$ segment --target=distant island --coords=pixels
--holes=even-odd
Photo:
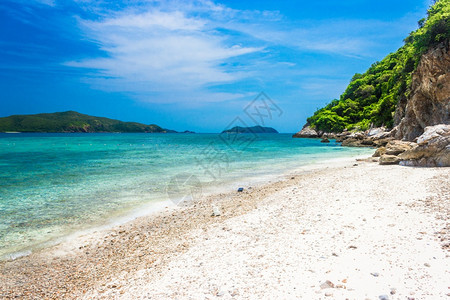
[[[222,133],[237,133],[235,134],[244,133],[278,133],[278,131],[273,128],[269,127],[256,126],[250,127],[243,127],[237,126],[230,129],[222,131]]]
[[[67,112],[46,113],[30,115],[15,115],[0,118],[0,132],[25,132],[72,133],[91,133],[110,132],[133,133],[177,133],[176,131],[163,128],[154,124],[147,125],[135,122],[127,122],[101,117],[97,117],[79,113],[74,111],[65,111]]]

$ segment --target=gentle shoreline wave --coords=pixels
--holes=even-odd
[[[191,161],[197,156],[212,142],[217,142],[218,135],[178,135],[173,139],[166,135],[123,135],[102,134],[78,138],[74,140],[63,135],[57,137],[33,135],[22,138],[0,139],[0,151],[6,158],[6,153],[15,153],[16,157],[10,160],[0,158],[0,162],[9,164],[9,168],[16,172],[16,180],[19,184],[16,190],[13,184],[6,186],[9,194],[18,197],[9,205],[26,204],[27,200],[35,201],[37,205],[34,209],[32,203],[25,207],[15,220],[11,209],[6,229],[0,229],[2,236],[0,240],[0,257],[10,258],[55,244],[68,237],[96,228],[120,224],[155,211],[155,207],[174,205],[167,195],[167,183],[171,177],[187,171],[198,177],[201,183],[203,196],[232,190],[241,185],[248,186],[266,182],[301,166],[323,162],[333,157],[346,157],[371,152],[367,149],[346,149],[336,145],[322,145],[316,140],[302,141],[290,139],[289,135],[264,135],[252,145],[252,149],[242,151],[241,156],[237,155],[221,145],[219,153],[230,153],[232,160],[220,180],[208,181],[202,169]],[[23,164],[34,159],[26,157],[27,153],[32,153],[40,159],[41,169],[29,169]],[[47,215],[25,215],[26,209],[39,210],[41,206],[56,206],[51,209],[42,209]],[[64,197],[71,198],[68,205],[56,205]],[[0,205],[7,208],[8,202],[0,195]],[[8,227],[19,227],[13,234],[7,233]],[[76,155],[81,156],[79,161],[67,159]],[[61,215],[60,209],[67,209],[68,213]],[[32,176],[44,177],[49,174],[46,180]],[[120,144],[128,147],[123,151]],[[15,145],[8,148],[8,143]]]

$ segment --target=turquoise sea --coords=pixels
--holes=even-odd
[[[25,253],[36,247],[76,231],[104,224],[112,219],[126,215],[140,207],[158,201],[171,200],[176,203],[188,193],[190,197],[198,195],[204,190],[216,187],[233,186],[233,182],[248,181],[267,174],[279,174],[302,165],[333,158],[345,157],[371,153],[370,149],[363,149],[342,147],[332,140],[328,145],[317,139],[293,139],[290,134],[242,134],[238,135],[200,134],[106,134],[0,134],[0,257],[6,259],[17,253]],[[179,186],[187,182],[187,187]]]

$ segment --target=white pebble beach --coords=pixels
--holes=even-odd
[[[67,242],[36,252],[31,255],[0,264],[0,296],[6,298],[21,297],[107,299],[448,299],[450,283],[449,242],[448,238],[450,201],[450,168],[418,168],[397,166],[381,166],[369,159],[356,161],[352,158],[329,164],[304,167],[276,182],[271,182],[249,189],[245,185],[242,194],[235,191],[210,196],[192,206],[171,208]],[[218,208],[221,215],[213,214],[213,210]]]

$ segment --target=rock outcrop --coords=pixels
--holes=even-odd
[[[399,164],[400,160],[401,159],[397,156],[393,155],[389,155],[385,154],[380,157],[379,164],[382,165],[394,165]]]
[[[386,132],[386,128],[384,127],[376,127],[378,128],[373,128],[368,131],[367,134],[368,137],[379,137],[385,134]]]
[[[396,119],[400,119],[399,116],[404,115],[397,127],[395,138],[412,141],[424,132],[425,127],[440,124],[449,124],[450,120],[449,114],[450,108],[450,43],[448,40],[432,48],[425,54],[421,58],[418,67],[412,76],[411,93],[406,102],[401,100],[396,107]]]
[[[386,130],[383,126],[379,128],[373,128],[369,130],[365,131],[348,132],[343,132],[337,135],[336,142],[341,142],[342,146],[357,147],[377,147],[384,146],[394,138],[391,137],[392,133]]]
[[[441,167],[450,167],[450,125],[441,124],[441,125],[426,127],[424,132],[417,140],[417,145],[411,149],[404,152],[399,155],[401,165],[416,166]]]
[[[413,149],[416,145],[415,143],[396,140],[391,140],[393,141],[389,141],[385,147],[381,147],[377,149],[373,156],[374,157],[380,156],[379,164],[383,165],[394,164],[399,164],[401,160],[399,155],[409,150]]]
[[[384,146],[380,146],[382,147],[377,148],[375,152],[372,156],[373,157],[380,157],[386,153],[386,148]]]
[[[415,145],[414,143],[409,142],[405,142],[397,140],[393,140],[388,143],[385,148],[385,154],[388,155],[398,155],[404,153],[404,152],[412,149]]]
[[[366,147],[366,145],[362,144],[362,140],[355,138],[347,138],[342,141],[342,146],[353,147]]]
[[[309,126],[309,124],[305,124],[302,129],[302,130],[293,135],[293,137],[298,138],[318,138],[319,136],[319,135],[314,129]]]

